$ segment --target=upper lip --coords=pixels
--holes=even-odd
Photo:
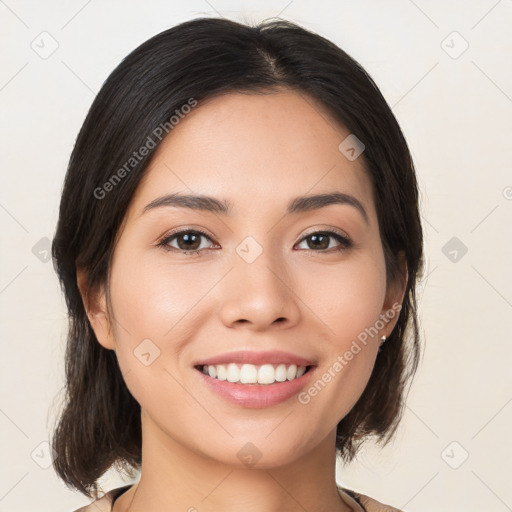
[[[285,351],[236,351],[217,355],[207,359],[197,361],[193,363],[194,366],[211,365],[217,365],[231,363],[261,365],[266,363],[273,364],[277,364],[282,363],[288,365],[294,364],[298,366],[310,366],[316,364],[310,360]]]

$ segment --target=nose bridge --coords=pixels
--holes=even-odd
[[[279,256],[268,247],[259,249],[253,242],[246,241],[237,248],[237,257],[234,258],[235,272],[240,280],[253,284],[259,284],[265,287],[271,286],[275,291],[279,291],[283,284],[277,279],[276,274],[282,273],[282,265],[279,261]]]
[[[224,290],[224,299],[222,309],[223,321],[229,324],[241,320],[247,321],[256,326],[263,328],[271,324],[278,319],[296,320],[298,313],[298,308],[285,271],[286,265],[281,259],[278,251],[273,251],[269,246],[269,237],[265,238],[266,242],[265,246],[257,240],[255,236],[247,236],[235,249],[233,261],[233,269],[229,274]]]
[[[284,271],[284,265],[280,258],[277,250],[272,250],[272,245],[267,236],[263,242],[261,235],[258,237],[261,243],[257,240],[255,236],[249,235],[239,243],[235,250],[236,254],[233,261],[233,278],[240,286],[242,292],[249,293],[253,292],[262,293],[270,299],[273,295],[283,296],[283,285],[282,281],[285,276],[280,276]]]

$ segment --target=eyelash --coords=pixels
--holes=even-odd
[[[198,255],[206,249],[190,250],[189,251],[175,248],[168,245],[170,241],[180,235],[193,233],[201,235],[212,241],[211,237],[201,230],[186,229],[184,230],[174,232],[167,236],[157,244],[158,247],[162,247],[164,250],[169,251],[178,252],[185,255]],[[311,249],[312,252],[324,253],[341,252],[352,247],[352,243],[350,239],[343,235],[335,231],[327,230],[323,230],[310,233],[301,239],[299,243],[314,235],[328,235],[333,238],[337,239],[340,243],[340,247],[316,251]]]

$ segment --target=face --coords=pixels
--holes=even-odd
[[[387,286],[384,258],[371,184],[362,157],[350,159],[337,147],[351,133],[334,121],[313,99],[289,91],[265,95],[231,94],[201,102],[172,131],[159,148],[128,209],[113,256],[110,283],[110,298],[114,319],[108,317],[104,293],[88,314],[100,344],[115,351],[128,388],[142,407],[144,420],[173,442],[218,461],[241,466],[244,450],[261,454],[257,466],[270,467],[293,462],[327,439],[360,397],[371,375],[381,335],[390,335],[398,316],[393,306],[402,302],[403,287]],[[226,365],[235,350],[254,353],[283,351],[306,360],[313,367],[297,380],[288,362],[285,366],[292,379],[272,384],[235,384],[205,375],[195,364],[227,353]],[[189,208],[160,198],[173,194],[215,197],[228,211]],[[296,197],[339,193],[346,199],[317,208],[288,207]],[[266,358],[277,368],[280,356],[267,355],[244,375],[259,375]]]

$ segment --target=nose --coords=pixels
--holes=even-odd
[[[222,282],[220,315],[224,324],[229,327],[235,327],[244,325],[249,329],[256,331],[261,331],[271,328],[290,328],[298,322],[301,314],[300,305],[300,299],[294,290],[293,277],[286,271],[284,262],[278,262],[272,255],[270,250],[264,250],[254,261],[250,262],[237,254],[233,257],[233,268]]]

